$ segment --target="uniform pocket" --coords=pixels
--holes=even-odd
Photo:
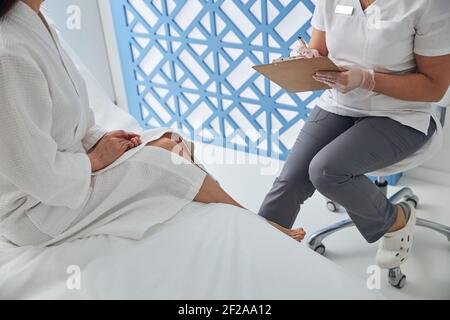
[[[415,30],[413,29],[408,21],[388,21],[380,20],[375,23],[368,33],[368,45],[367,58],[369,63],[374,66],[393,67],[406,62],[411,61],[412,57]]]
[[[330,113],[316,106],[312,112],[311,113],[308,119],[309,122],[316,123],[325,120],[330,114]]]

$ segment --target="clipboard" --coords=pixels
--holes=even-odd
[[[292,58],[282,61],[275,61],[271,64],[259,65],[252,68],[263,75],[287,91],[293,93],[312,91],[330,89],[328,85],[317,81],[313,79],[313,75],[317,72],[322,71],[341,71],[341,69],[337,66],[327,57],[318,57],[309,59],[301,58]]]

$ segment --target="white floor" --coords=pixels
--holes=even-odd
[[[420,228],[416,233],[413,252],[410,258],[402,267],[403,272],[407,275],[407,284],[401,291],[388,285],[385,270],[381,280],[381,290],[386,297],[394,299],[450,299],[450,244],[445,237],[432,231]],[[198,146],[197,153],[206,164],[207,168],[221,183],[224,188],[237,200],[251,210],[256,212],[264,197],[281,168],[281,162],[229,151],[223,153],[223,149],[207,146]],[[375,263],[374,258],[376,250],[376,244],[367,244],[354,227],[338,233],[326,240],[327,251],[325,256],[331,259],[353,274],[365,280],[368,279],[367,268]],[[415,179],[404,177],[400,182],[400,186],[410,186],[420,198],[420,205],[418,209],[418,216],[450,226],[450,186],[436,185]],[[296,222],[296,226],[303,226],[309,234],[323,227],[347,217],[344,212],[336,213],[329,212],[326,208],[324,198],[317,192],[302,208],[301,212]],[[396,191],[399,187],[390,188],[390,194]]]

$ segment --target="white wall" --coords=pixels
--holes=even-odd
[[[44,10],[56,24],[61,34],[78,55],[104,88],[111,100],[116,101],[106,48],[104,35],[97,1],[93,0],[48,0],[43,3]],[[67,11],[70,6],[77,6],[80,10],[80,29],[71,29],[67,27],[67,22],[71,15]]]

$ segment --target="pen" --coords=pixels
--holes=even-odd
[[[301,45],[305,48],[307,49],[309,48],[305,41],[304,41],[302,37],[298,37],[298,40]]]
[[[299,36],[297,39],[301,46],[306,49],[310,49],[309,48],[308,44],[304,41],[302,37]],[[273,63],[276,63],[290,60],[294,59],[298,59],[298,57],[292,57],[288,58],[281,58],[273,60],[272,64]]]

